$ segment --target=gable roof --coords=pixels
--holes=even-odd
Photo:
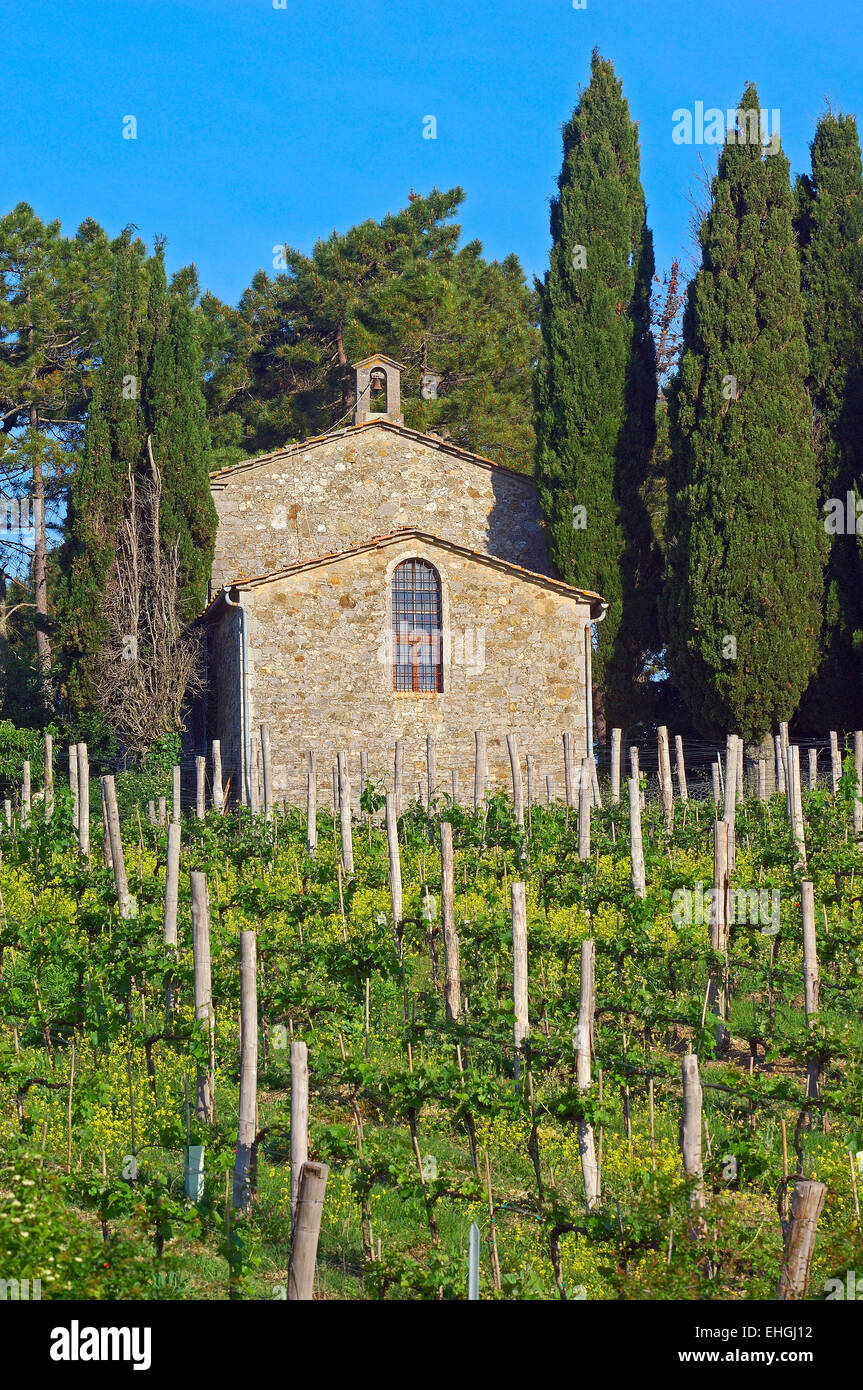
[[[502,473],[519,480],[532,489],[536,487],[534,479],[529,475],[459,447],[432,435],[422,433],[391,420],[382,419],[366,421],[357,425],[353,424],[278,450],[216,470],[210,474],[211,490],[222,490],[233,477],[281,459],[288,459],[335,440],[357,436],[364,431],[372,429],[385,429],[422,443],[427,447],[487,469]]]
[[[410,527],[383,534],[368,541],[342,550],[296,562],[271,572],[256,576],[240,576],[221,586],[201,616],[209,620],[218,606],[223,606],[225,593],[231,590],[255,588],[301,572],[334,563],[344,558],[387,547],[405,540],[417,540],[493,567],[525,581],[537,584],[589,605],[592,619],[607,606],[599,594],[573,586],[547,575],[542,575],[511,562],[436,536],[417,528]]]

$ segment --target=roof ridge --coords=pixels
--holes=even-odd
[[[222,584],[203,611],[202,616],[211,610],[222,594],[233,588],[261,584],[306,569],[333,562],[344,557],[380,547],[411,536],[467,555],[480,561],[513,571],[528,578],[600,603],[605,603],[598,593],[568,583],[553,576],[540,573],[499,556],[476,550],[459,542],[440,537],[419,527],[411,526],[396,529],[340,550],[310,557],[255,576],[240,575]]]

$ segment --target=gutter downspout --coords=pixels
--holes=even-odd
[[[597,625],[605,619],[610,603],[602,601],[602,610],[598,618],[589,620],[585,627],[585,668],[586,690],[587,732],[587,756],[593,756],[593,711],[592,688],[592,626]]]
[[[244,788],[246,805],[252,806],[251,785],[251,761],[248,688],[248,649],[247,616],[243,603],[239,600],[234,601],[230,597],[227,589],[224,589],[224,596],[226,604],[239,610],[241,627],[241,674],[242,696],[242,730],[244,773]]]

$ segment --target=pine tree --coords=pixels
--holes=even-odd
[[[95,350],[110,273],[108,240],[98,224],[86,220],[73,238],[63,238],[59,222],[44,224],[24,202],[0,220],[0,451],[4,494],[22,496],[34,522],[32,546],[0,545],[0,565],[9,574],[29,566],[34,602],[26,606],[35,614],[36,686],[34,718],[50,718],[54,702],[50,545],[69,480],[70,466],[82,429],[92,354]]]
[[[813,406],[813,441],[819,468],[819,500],[826,526],[831,524],[831,498],[840,501],[844,525],[829,536],[830,553],[826,571],[822,637],[823,664],[804,700],[800,716],[809,727],[826,728],[822,711],[830,709],[830,727],[856,728],[863,699],[863,539],[848,527],[847,494],[863,495],[863,173],[856,119],[828,112],[819,120],[811,147],[812,176],[799,176],[796,187],[798,206],[797,227],[801,250],[806,326],[810,360],[809,388]]]
[[[406,425],[447,435],[460,445],[518,468],[529,469],[534,435],[527,402],[537,345],[534,300],[514,255],[501,263],[485,261],[477,241],[458,249],[459,227],[451,221],[464,197],[460,189],[411,196],[408,207],[378,222],[368,221],[316,243],[311,256],[284,247],[285,272],[272,277],[260,270],[235,312],[208,295],[201,301],[207,324],[207,357],[212,376],[207,389],[214,443],[225,463],[351,422],[354,382],[350,364],[379,350],[403,363],[402,404]],[[428,368],[442,376],[439,400],[423,400],[420,375]]]
[[[646,226],[637,133],[612,64],[594,51],[589,84],[564,132],[564,160],[551,210],[551,264],[541,288],[542,349],[536,380],[537,434],[536,471],[547,524],[551,557],[563,580],[600,591],[609,604],[594,659],[595,707],[600,737],[604,722],[631,723],[637,711],[635,682],[641,674],[645,652],[655,644],[656,623],[651,528],[642,493],[653,440],[656,393],[655,354],[650,331],[650,295],[653,273],[652,239]]]
[[[822,564],[819,548],[815,459],[810,446],[810,404],[806,390],[808,364],[788,162],[782,150],[766,154],[759,143],[748,140],[755,117],[738,117],[737,142],[724,145],[711,189],[711,205],[700,230],[702,265],[689,289],[683,327],[684,351],[672,404],[673,444],[666,537],[667,575],[664,612],[671,675],[703,734],[736,731],[752,742],[762,741],[776,721],[790,719],[813,673],[817,651]],[[759,112],[757,92],[750,85],[740,103],[744,111]]]

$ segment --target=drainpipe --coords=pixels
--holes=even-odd
[[[246,611],[241,601],[231,599],[227,589],[224,592],[225,601],[229,606],[237,608],[240,614],[242,644],[241,649],[242,715],[242,722],[245,796],[246,802],[251,808],[252,803],[251,788],[251,761],[248,688],[248,649],[247,616]]]
[[[593,756],[593,711],[592,688],[592,638],[591,627],[603,621],[607,614],[609,604],[603,600],[601,613],[598,618],[589,621],[585,626],[585,666],[586,688],[587,732],[587,756]]]

